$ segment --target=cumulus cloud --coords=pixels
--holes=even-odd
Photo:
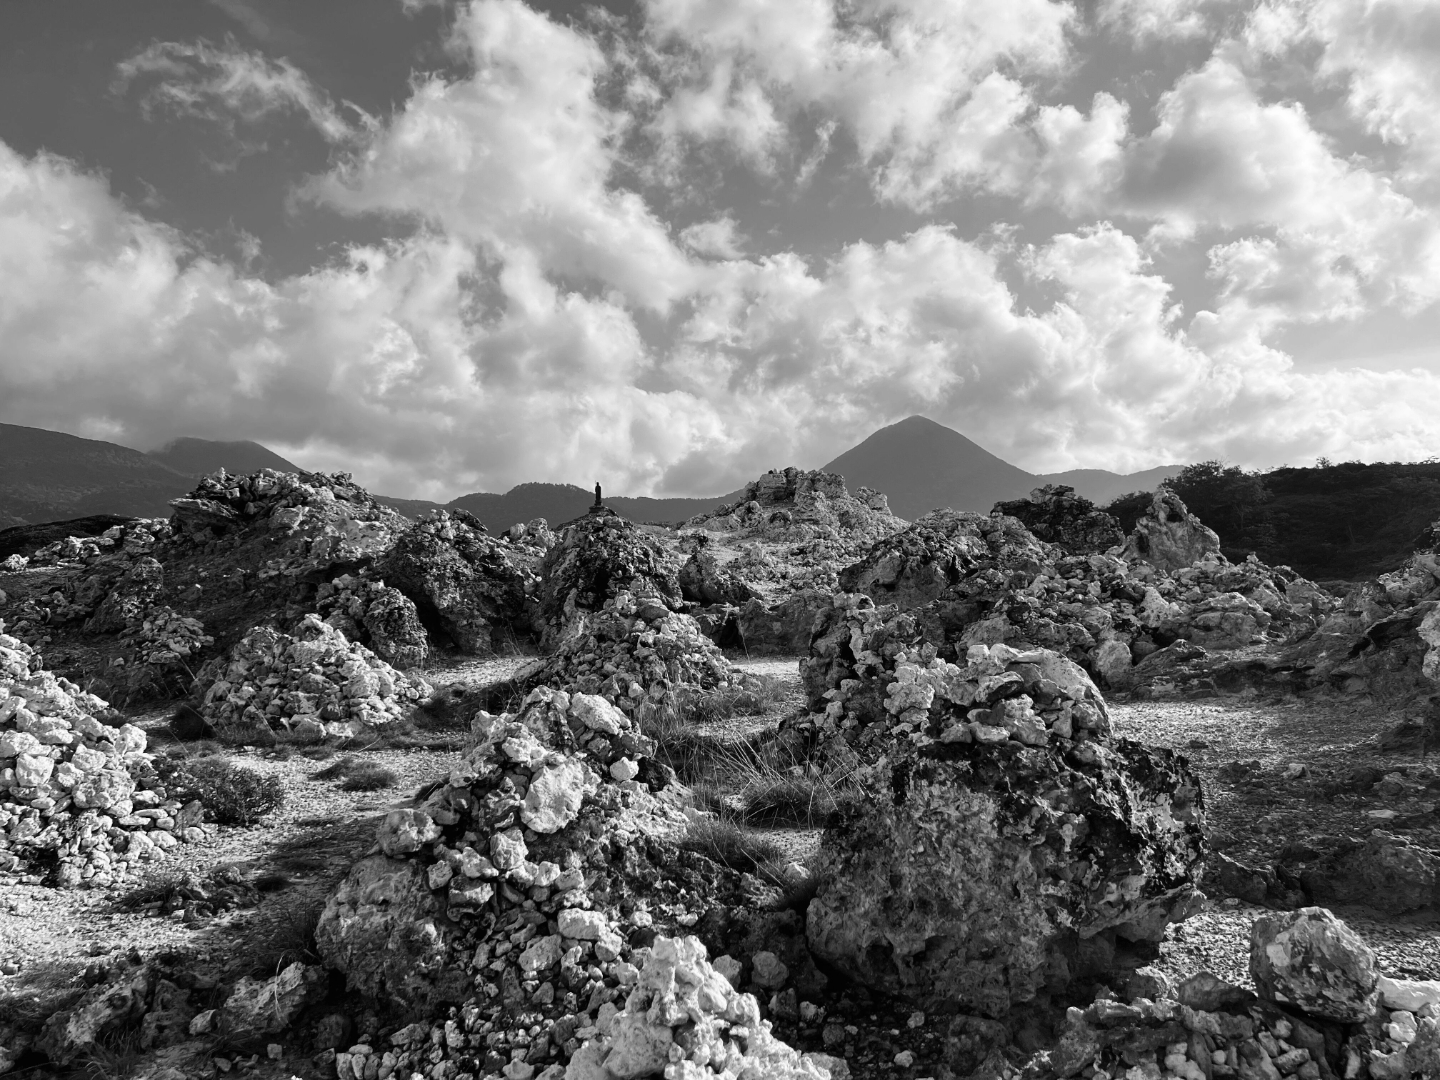
[[[1285,324],[1364,318],[1379,307],[1414,312],[1440,297],[1436,207],[1423,188],[1342,147],[1302,103],[1265,83],[1264,62],[1316,33],[1298,12],[1271,3],[1195,69],[1175,71],[1147,103],[1116,85],[1085,100],[1054,97],[1078,38],[1070,7],[1033,0],[992,7],[931,2],[650,0],[627,67],[616,46],[511,0],[458,4],[448,25],[461,72],[418,77],[389,117],[348,122],[302,71],[232,46],[157,46],[131,59],[122,81],[152,113],[229,119],[254,140],[285,114],[335,124],[336,165],[305,183],[297,214],[317,205],[391,226],[392,240],[354,245],[306,272],[266,280],[209,254],[113,197],[104,179],[56,156],[23,157],[0,142],[0,419],[154,446],[182,433],[258,439],[311,466],[348,468],[381,492],[439,497],[535,480],[592,481],[632,493],[719,494],[770,466],[821,464],[883,424],[923,412],[1036,472],[1082,465],[1130,469],[1216,456],[1256,465],[1316,456],[1419,457],[1432,453],[1440,383],[1436,372],[1306,371],[1273,345]],[[703,145],[717,169],[743,165],[764,175],[767,198],[825,191],[838,231],[805,245],[718,184],[700,185],[680,167]],[[1397,147],[1420,155],[1426,138],[1418,113],[1387,104]],[[980,190],[985,227],[957,224],[936,209]],[[1206,270],[1210,293],[1167,279],[1164,268],[1185,260]],[[1365,109],[1383,94],[1345,98],[1355,124],[1379,136]],[[1130,3],[1109,31],[1136,34],[1142,5]],[[854,192],[830,181],[855,168]]]
[[[220,127],[243,152],[254,153],[265,146],[254,130],[264,121],[281,114],[300,114],[325,140],[339,145],[353,140],[374,121],[358,107],[344,103],[354,119],[348,121],[327,94],[315,86],[305,73],[283,58],[274,61],[260,53],[244,50],[231,39],[219,47],[202,40],[196,43],[158,42],[118,64],[112,92],[124,96],[138,87],[138,101],[146,117],[177,116],[203,120]]]
[[[972,185],[1008,186],[1012,159],[1026,149],[1015,124],[1032,103],[1021,76],[1060,71],[1069,56],[1065,35],[1073,9],[1047,0],[1009,0],[961,5],[922,0],[870,0],[852,5],[820,0],[778,3],[761,0],[647,0],[647,28],[662,49],[677,50],[691,62],[669,68],[674,88],[654,124],[663,135],[736,141],[753,156],[776,141],[777,125],[818,110],[846,127],[862,158],[873,167],[876,192],[883,198],[923,208]],[[757,128],[749,118],[765,117]]]
[[[576,276],[652,309],[663,310],[693,286],[695,275],[687,258],[639,194],[609,185],[623,117],[599,104],[594,83],[606,62],[597,44],[574,30],[559,25],[517,0],[480,0],[459,14],[453,29],[453,47],[472,61],[473,72],[455,81],[436,76],[416,83],[405,105],[350,162],[309,186],[310,196],[349,214],[371,213],[419,219],[455,237],[483,245],[501,259],[533,263],[540,273]]]

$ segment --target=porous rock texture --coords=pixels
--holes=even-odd
[[[997,502],[992,510],[992,514],[1009,516],[1021,521],[1039,540],[1057,545],[1070,555],[1100,554],[1123,544],[1125,536],[1117,520],[1066,485],[1045,485],[1033,490],[1027,498]]]
[[[1191,566],[1206,556],[1219,554],[1221,545],[1217,534],[1189,512],[1182,499],[1172,491],[1162,488],[1155,492],[1150,508],[1141,515],[1119,554],[1129,562],[1143,562],[1160,571],[1173,571]]]
[[[60,886],[114,884],[132,874],[138,863],[162,856],[182,841],[202,838],[199,803],[168,802],[152,768],[144,732],[132,725],[108,726],[95,717],[109,711],[105,702],[33,663],[34,651],[10,635],[0,632],[0,880],[40,879],[40,865],[48,882]]]
[[[528,634],[536,605],[534,596],[538,583],[533,557],[504,541],[488,535],[483,524],[467,512],[438,510],[428,514],[402,533],[375,567],[374,574],[412,599],[423,617],[429,619],[465,653],[482,656],[494,654],[502,645],[513,641],[517,632]]]
[[[849,735],[861,751],[863,797],[827,829],[821,844],[818,892],[808,911],[807,934],[812,952],[866,983],[924,1004],[1001,1019],[1022,1003],[1069,993],[1100,978],[1116,978],[1152,959],[1166,926],[1196,911],[1203,854],[1203,810],[1198,782],[1177,754],[1110,738],[1103,703],[1084,671],[1055,653],[973,646],[964,668],[938,660],[930,650],[871,653],[851,686],[842,685],[811,728],[832,743]]]
[[[582,1047],[564,1071],[564,1080],[629,1080],[636,1077],[665,1077],[669,1080],[707,1080],[720,1077],[732,1080],[831,1080],[827,1055],[802,1055],[773,1035],[768,1021],[762,1020],[755,996],[737,991],[709,962],[705,946],[695,937],[657,937],[622,1010],[610,1019],[605,1032]]]
[[[621,592],[651,595],[673,610],[680,607],[681,592],[678,580],[678,558],[651,536],[631,522],[607,509],[592,513],[565,527],[558,541],[546,552],[540,571],[539,599],[542,645],[552,650],[585,612],[598,612]]]
[[[1267,914],[1256,920],[1251,929],[1250,972],[1262,999],[1296,1007],[1309,1015],[1344,1023],[1361,1023],[1375,1011],[1378,975],[1373,953],[1355,933],[1325,907],[1307,907],[1291,912]]]
[[[426,630],[421,622],[414,602],[398,590],[368,576],[345,574],[317,587],[316,610],[325,622],[341,632],[350,640],[366,646],[383,660],[402,668],[420,667],[430,658],[431,650]]]
[[[267,626],[254,627],[226,656],[207,664],[195,679],[203,714],[214,726],[268,727],[350,737],[404,719],[432,690],[423,679],[403,674],[314,614],[304,616],[291,635]]]

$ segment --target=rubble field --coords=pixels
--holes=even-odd
[[[631,523],[602,505],[568,524],[536,520],[494,536],[463,512],[404,519],[341,474],[214,474],[174,504],[175,515],[60,540],[0,563],[0,1075],[458,1080],[962,1080],[1311,1080],[1440,1077],[1440,555],[1429,549],[1378,581],[1321,587],[1286,568],[1226,561],[1213,534],[1163,488],[1130,532],[1067,488],[1041,488],[986,515],[938,509],[912,524],[837,476],[786,468],[752,481],[741,500],[672,527]]]

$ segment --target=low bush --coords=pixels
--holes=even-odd
[[[704,855],[732,869],[743,872],[752,872],[766,864],[778,862],[785,852],[774,840],[757,833],[734,821],[718,817],[694,819],[690,824],[680,846]]]
[[[346,791],[375,791],[393,787],[399,783],[400,777],[396,771],[372,761],[367,761],[348,755],[328,766],[311,774],[311,779],[318,780],[341,779],[340,789]]]
[[[217,757],[171,762],[172,770],[164,778],[171,797],[184,802],[197,798],[203,804],[207,820],[220,824],[251,825],[283,806],[285,798],[283,785],[278,777],[268,776]]]

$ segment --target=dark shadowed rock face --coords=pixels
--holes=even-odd
[[[707,605],[724,604],[742,605],[756,595],[749,584],[722,564],[714,551],[710,549],[708,538],[702,534],[696,538],[699,542],[679,572],[678,581],[685,600]]]
[[[832,607],[832,594],[816,589],[803,589],[773,607],[767,607],[758,599],[748,601],[736,615],[736,625],[741,643],[748,656],[805,654],[809,649],[812,635],[817,625],[817,617]]]
[[[999,1018],[1036,997],[1089,989],[1097,978],[1114,978],[1153,959],[1166,925],[1194,912],[1203,845],[1199,786],[1182,760],[1172,753],[1118,740],[1105,749],[1094,743],[1068,753],[1056,745],[1029,747],[1016,743],[933,744],[872,770],[871,797],[825,834],[821,852],[820,889],[809,910],[807,930],[811,951],[863,982],[930,1007],[944,1007]]]
[[[1096,508],[1090,500],[1076,494],[1073,488],[1063,485],[1045,485],[1032,491],[1027,498],[996,503],[992,513],[1010,516],[1019,520],[1040,540],[1057,545],[1071,555],[1084,555],[1104,552],[1123,543],[1125,538],[1118,521],[1112,516]]]
[[[679,606],[681,591],[673,561],[661,545],[624,518],[609,512],[589,515],[566,527],[559,542],[549,549],[541,566],[539,592],[544,644],[552,649],[579,613],[599,611],[607,600],[627,591],[637,596],[658,596],[670,606]]]
[[[513,547],[487,534],[480,522],[467,512],[434,511],[401,534],[374,573],[412,600],[422,621],[433,621],[435,630],[451,638],[462,651],[476,655],[490,655],[504,638],[528,632],[536,574],[518,557]]]
[[[1307,869],[1301,876],[1307,893],[1319,904],[1362,905],[1397,914],[1440,908],[1440,857],[1430,850],[1416,845],[1401,835],[1376,829],[1362,840],[1341,838],[1322,854],[1321,860]]]

